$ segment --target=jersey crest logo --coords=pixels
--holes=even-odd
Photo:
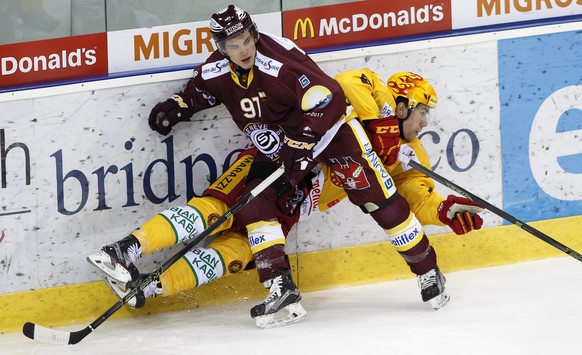
[[[279,126],[271,127],[265,124],[248,124],[244,130],[245,133],[256,147],[270,159],[276,159],[283,144],[283,130]]]
[[[348,156],[349,157],[343,157],[341,161],[336,158],[330,159],[331,165],[332,183],[337,186],[342,187],[345,189],[354,190],[360,190],[368,188],[370,185],[363,168],[362,165],[354,161],[352,157]]]

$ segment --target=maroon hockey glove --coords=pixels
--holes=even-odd
[[[400,133],[398,120],[393,115],[388,117],[383,117],[370,121],[366,126],[366,128],[370,134],[370,140],[374,150],[386,166],[392,165],[397,159],[400,146]]]
[[[188,105],[182,96],[175,94],[168,99],[155,105],[150,114],[148,119],[148,123],[151,129],[163,135],[167,135],[170,133],[173,126],[182,121],[188,121],[193,114],[193,110]]]
[[[277,207],[283,214],[287,216],[291,216],[297,211],[297,207],[303,202],[308,195],[310,190],[310,185],[308,186],[309,179],[305,178],[298,184],[294,186],[289,185],[285,191],[278,191],[277,202]]]
[[[483,223],[482,218],[477,214],[483,211],[483,208],[466,198],[453,195],[449,195],[439,206],[438,211],[438,217],[440,221],[447,225],[458,235],[462,235],[471,231],[480,229]]]
[[[286,178],[292,185],[296,185],[316,164],[313,157],[313,148],[317,142],[315,139],[307,137],[301,137],[300,140],[285,136],[285,141],[280,151],[280,159],[285,165],[285,170]]]

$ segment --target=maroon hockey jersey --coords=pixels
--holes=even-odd
[[[257,148],[271,160],[276,160],[285,136],[301,141],[305,131],[316,141],[344,115],[346,107],[345,97],[341,88],[337,82],[326,74],[300,49],[290,40],[261,32],[257,45],[257,52],[255,62],[245,82],[240,81],[228,59],[217,50],[201,65],[197,67],[183,94],[190,99],[190,107],[196,112],[222,104],[228,109],[237,125],[249,138]]]

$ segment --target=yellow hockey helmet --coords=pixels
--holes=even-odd
[[[409,72],[399,72],[389,77],[387,85],[396,101],[400,96],[407,99],[409,108],[413,109],[420,103],[424,104],[433,109],[436,107],[438,101],[436,91],[428,81],[421,76],[417,74]]]

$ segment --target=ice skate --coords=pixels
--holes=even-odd
[[[432,269],[423,275],[417,275],[419,285],[421,292],[422,300],[425,302],[429,301],[433,309],[438,310],[447,304],[450,299],[449,295],[445,291],[445,286],[446,280],[437,265],[436,269]]]
[[[289,269],[273,279],[266,282],[267,285],[270,285],[269,294],[263,303],[255,306],[251,309],[251,317],[256,320],[256,325],[260,328],[266,329],[285,325],[295,323],[301,320],[306,316],[306,312],[300,303],[301,297],[300,293],[293,281]]]
[[[119,241],[105,246],[97,253],[87,257],[88,262],[95,266],[103,272],[110,278],[116,280],[117,286],[124,290],[128,287],[132,287],[131,283],[139,278],[139,272],[134,263],[141,255],[142,251],[138,239],[131,235]]]
[[[141,290],[137,292],[135,296],[128,300],[126,304],[132,308],[136,308],[135,309],[144,307],[146,302],[146,298],[155,297],[162,294],[162,289],[160,281],[156,279],[151,282]],[[116,294],[120,299],[124,298],[132,289],[126,289],[124,284],[121,288],[118,281],[110,277],[106,277],[106,281],[108,285]]]

